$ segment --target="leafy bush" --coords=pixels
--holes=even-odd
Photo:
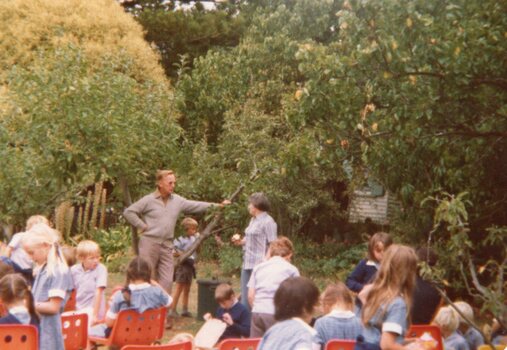
[[[130,226],[118,226],[109,230],[97,230],[92,233],[92,238],[100,247],[103,260],[107,265],[110,272],[117,272],[122,271],[122,266],[125,266],[127,262],[126,260],[130,258],[131,236],[131,231]]]

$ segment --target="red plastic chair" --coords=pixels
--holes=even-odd
[[[0,301],[0,317],[2,317],[6,316],[8,312],[4,304]]]
[[[192,350],[192,342],[190,341],[187,341],[178,343],[173,344],[157,345],[129,345],[125,346],[120,350]]]
[[[256,350],[260,342],[261,338],[247,338],[243,339],[239,338],[241,339],[227,339],[223,341],[219,344],[219,350]]]
[[[76,289],[73,289],[64,307],[64,312],[75,311],[76,309]]]
[[[2,324],[0,327],[0,349],[5,350],[38,350],[38,332],[36,327],[31,325],[6,325]]]
[[[148,310],[143,313],[139,313],[134,310],[126,310],[120,311],[114,324],[110,336],[107,338],[89,336],[89,340],[96,346],[100,345],[121,347],[127,345],[149,345],[163,338],[165,317],[167,310],[165,306],[157,309]]]
[[[332,339],[328,341],[326,345],[325,350],[354,350],[356,342],[357,341],[351,340]]]
[[[406,338],[419,338],[425,333],[429,333],[433,339],[437,340],[437,345],[433,350],[443,350],[443,342],[440,329],[436,326],[432,325],[412,325],[406,335]]]
[[[88,314],[72,314],[70,315],[61,315],[62,327],[62,331],[64,342],[65,350],[82,350],[86,349],[87,345],[88,335]]]

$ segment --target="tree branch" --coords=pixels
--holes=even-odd
[[[201,234],[194,242],[189,249],[184,252],[177,258],[175,260],[174,264],[175,268],[183,262],[187,258],[193,254],[204,240],[213,234],[215,228],[219,223],[223,216],[223,210],[216,213],[212,220],[205,228]],[[246,184],[241,184],[236,190],[230,197],[229,201],[234,202],[243,190]],[[259,171],[256,165],[254,163],[254,170],[248,181],[249,182],[254,181],[258,176]]]

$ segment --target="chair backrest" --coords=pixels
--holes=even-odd
[[[173,344],[155,345],[128,345],[121,348],[121,350],[192,350],[192,342],[190,341],[184,341],[186,342],[181,342]]]
[[[0,324],[0,349],[5,350],[34,350],[38,349],[38,332],[36,327],[31,325],[19,325],[21,324],[12,325]]]
[[[82,350],[86,349],[87,345],[88,333],[88,314],[69,314],[61,316],[62,326],[62,333],[64,341],[65,350]]]
[[[440,329],[434,325],[412,325],[406,335],[406,338],[420,338],[426,333],[430,335],[437,343],[437,347],[428,350],[443,350],[443,342]]]
[[[124,310],[120,311],[115,322],[110,336],[112,344],[120,347],[126,345],[146,345],[151,344],[163,337],[165,317],[167,311],[166,307],[160,307],[162,308],[147,310],[141,314],[134,310]]]
[[[221,342],[219,346],[219,350],[256,350],[260,342],[261,338],[251,338],[247,339],[227,339]]]
[[[328,341],[326,345],[325,350],[354,350],[355,345],[357,341],[351,340],[332,339]]]
[[[478,346],[478,350],[492,350],[490,345],[485,344]],[[495,345],[495,349],[498,350],[505,350],[507,347],[506,345]]]
[[[70,294],[69,298],[66,303],[64,307],[64,312],[75,311],[76,309],[76,289],[74,289]]]

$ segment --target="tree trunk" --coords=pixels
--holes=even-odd
[[[119,182],[123,195],[123,203],[126,209],[128,207],[132,204],[132,201],[128,185],[128,180],[124,177],[119,178]],[[138,255],[139,251],[138,244],[138,239],[137,228],[131,225],[132,233],[132,247],[135,254]]]

